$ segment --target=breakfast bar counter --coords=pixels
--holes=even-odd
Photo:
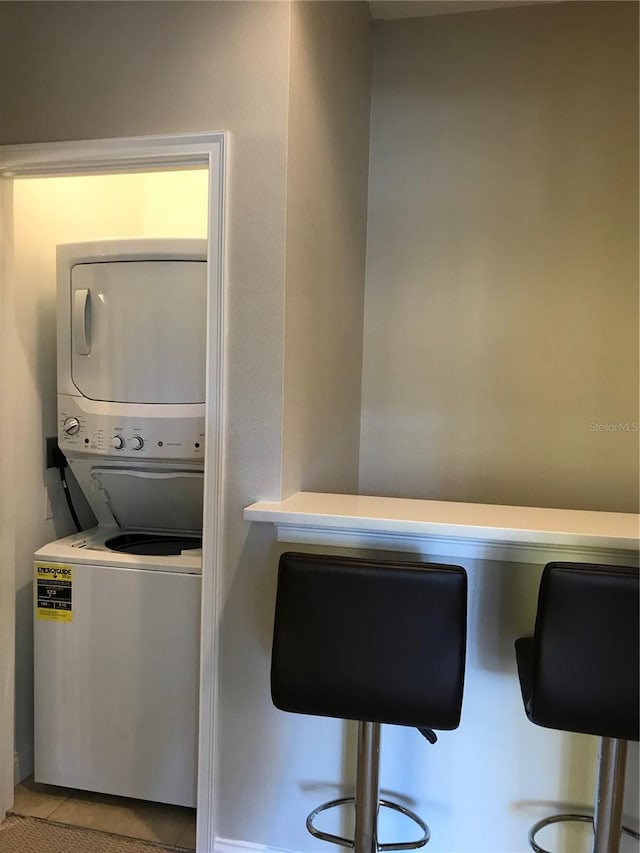
[[[284,542],[410,552],[422,555],[444,555],[511,562],[529,562],[542,563],[552,560],[637,564],[640,518],[638,514],[438,501],[391,497],[299,492],[280,502],[259,501],[245,508],[244,517],[248,521],[273,523],[276,527],[278,540]]]

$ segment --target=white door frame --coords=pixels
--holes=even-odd
[[[15,621],[16,605],[14,516],[12,502],[8,498],[8,489],[11,478],[10,451],[7,436],[7,418],[11,416],[10,405],[6,392],[9,370],[5,353],[14,347],[13,329],[8,320],[8,314],[13,314],[9,291],[3,284],[12,277],[13,186],[10,182],[0,181],[0,553],[2,557],[0,561],[0,819],[4,817],[6,810],[13,802],[14,770],[15,656]]]
[[[225,132],[0,146],[0,178],[37,177],[147,170],[172,167],[199,166],[209,168],[208,265],[208,300],[206,426],[201,628],[197,847],[198,853],[207,853],[214,849],[216,834],[217,772],[218,642],[218,580],[220,576],[223,542],[223,512],[225,351],[224,326],[225,165],[229,136]],[[12,805],[14,768],[13,715],[14,654],[15,568],[5,549],[0,564],[0,733],[0,819]],[[7,242],[12,240],[10,225],[11,203],[10,181],[2,181],[5,186],[0,195],[0,246],[8,249]],[[9,262],[0,268],[0,305],[2,309],[2,332],[9,332],[6,311],[14,285]],[[7,546],[9,556],[12,552],[12,538],[5,515],[0,515],[0,546]],[[7,337],[0,338],[0,379],[7,376]],[[10,486],[3,457],[0,453],[0,494],[7,495]],[[0,433],[0,449],[6,450],[6,437]]]

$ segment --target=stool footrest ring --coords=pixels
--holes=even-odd
[[[566,822],[584,822],[593,824],[593,816],[586,814],[567,814],[556,815],[542,819],[536,823],[530,828],[528,837],[530,846],[535,853],[552,853],[539,845],[536,840],[536,835],[544,828],[555,823]],[[636,840],[640,840],[640,834],[632,829],[624,826],[620,829],[623,833],[632,837]]]
[[[422,831],[422,836],[414,841],[389,843],[377,845],[377,851],[408,850],[420,848],[427,844],[430,839],[430,831],[428,826],[416,813],[397,803],[381,799],[378,806],[392,809],[406,816],[419,826]],[[310,834],[324,841],[346,847],[353,848],[356,840],[346,838],[319,830],[315,826],[313,822],[317,815],[329,809],[347,804],[355,804],[355,797],[348,797],[329,801],[319,806],[308,815],[306,821],[306,827]]]

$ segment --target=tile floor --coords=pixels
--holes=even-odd
[[[173,806],[37,784],[30,778],[16,786],[13,814],[41,818],[51,822],[86,828],[158,843],[179,850],[191,851],[195,849],[195,810]]]

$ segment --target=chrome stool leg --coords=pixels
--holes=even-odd
[[[358,742],[356,788],[355,796],[333,800],[320,805],[307,816],[306,823],[307,830],[315,837],[334,844],[355,849],[355,853],[379,853],[379,851],[410,850],[424,846],[430,840],[430,830],[418,815],[401,805],[379,798],[379,774],[380,724],[361,721],[358,725]],[[377,824],[379,807],[389,808],[406,816],[419,826],[422,831],[421,837],[415,841],[378,844],[377,835]],[[313,820],[322,812],[345,804],[353,804],[355,808],[355,832],[352,840],[316,829]]]
[[[551,853],[536,842],[536,834],[545,827],[554,823],[578,821],[592,823],[594,830],[592,853],[618,853],[622,833],[640,841],[640,833],[622,825],[622,813],[627,745],[626,741],[601,737],[600,742],[594,815],[562,814],[542,819],[532,826],[529,832],[529,844],[536,853]]]
[[[355,826],[354,847],[355,853],[377,853],[377,825],[379,801],[379,773],[380,723],[359,722],[358,729],[357,769],[355,804]]]
[[[593,853],[610,853],[618,850],[622,829],[622,814],[626,765],[627,741],[601,738],[600,742],[596,800],[594,816],[594,838]]]

